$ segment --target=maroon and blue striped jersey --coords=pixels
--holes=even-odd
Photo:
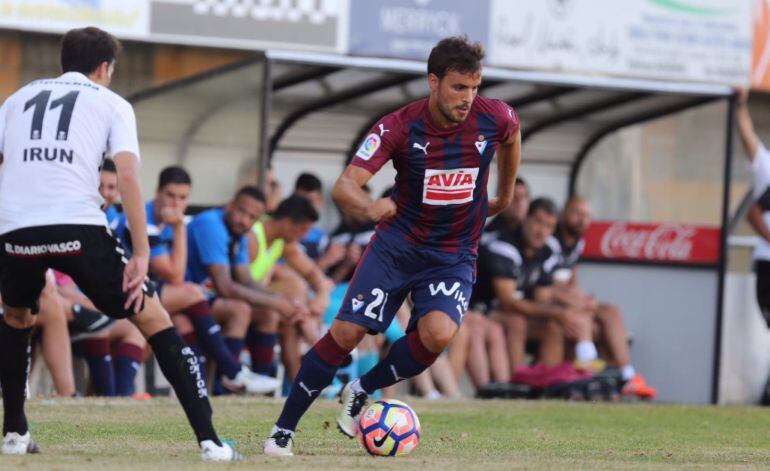
[[[397,236],[408,242],[448,252],[463,252],[475,255],[487,215],[488,200],[487,185],[490,164],[498,146],[519,130],[519,119],[513,109],[502,101],[477,96],[467,117],[463,122],[447,128],[437,126],[430,115],[427,98],[415,101],[385,116],[374,125],[350,163],[374,174],[390,159],[397,173],[392,197],[397,207],[395,215],[379,223],[375,231]]]

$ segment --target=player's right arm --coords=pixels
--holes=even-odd
[[[374,221],[378,221],[393,216],[396,211],[396,206],[390,198],[371,199],[362,188],[383,165],[397,154],[405,145],[405,134],[398,120],[394,115],[387,115],[372,127],[350,163],[337,180],[332,190],[332,197],[341,211],[367,218]]]
[[[761,144],[758,136],[755,130],[748,108],[748,89],[742,89],[738,91],[736,114],[736,119],[740,137],[744,149],[749,159],[753,161]]]
[[[381,198],[373,201],[362,188],[372,177],[372,173],[361,167],[350,163],[336,182],[332,190],[332,197],[342,212],[353,214],[376,221],[392,216],[396,210],[396,204],[389,198]]]

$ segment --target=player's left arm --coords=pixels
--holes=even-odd
[[[329,292],[333,286],[333,282],[327,278],[321,270],[312,260],[300,247],[298,242],[286,244],[282,255],[287,264],[305,279],[309,284],[315,293],[315,297],[309,302],[309,306],[312,312],[318,315],[322,314],[329,302]]]
[[[521,137],[520,130],[516,130],[516,132],[512,133],[508,140],[502,143],[497,152],[498,182],[497,196],[489,199],[488,212],[487,216],[491,217],[499,213],[512,203],[515,180],[519,168],[521,157]]]
[[[128,224],[131,229],[132,255],[124,270],[123,291],[128,293],[125,307],[133,306],[134,312],[138,312],[143,303],[143,283],[147,274],[150,250],[147,232],[145,206],[142,198],[139,171],[140,156],[135,115],[133,109],[129,103],[123,100],[117,102],[109,132],[107,143],[117,169],[119,192]]]
[[[763,211],[761,207],[758,203],[753,203],[749,208],[747,215],[747,219],[752,228],[763,238],[768,241],[770,241],[770,231],[763,217]]]
[[[118,187],[129,227],[131,228],[132,256],[124,270],[123,290],[128,293],[125,308],[132,306],[135,312],[138,312],[142,304],[142,293],[141,288],[148,271],[149,257],[150,252],[146,226],[146,216],[141,191],[138,169],[139,163],[137,155],[129,152],[119,152],[113,156],[116,165],[118,176]]]

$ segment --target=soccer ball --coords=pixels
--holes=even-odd
[[[370,405],[360,417],[358,434],[362,447],[370,454],[376,456],[396,456],[408,454],[414,450],[419,442],[421,430],[419,419],[414,411],[406,404],[397,400],[379,400]]]

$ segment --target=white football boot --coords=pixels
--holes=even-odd
[[[270,436],[265,440],[263,447],[263,451],[265,455],[276,457],[289,457],[293,456],[292,450],[293,442],[293,433],[274,426]]]
[[[240,370],[233,380],[223,376],[221,380],[223,387],[233,392],[245,392],[251,394],[262,394],[272,392],[281,386],[281,382],[275,378],[259,374],[252,371],[247,366],[242,366],[241,372]]]
[[[40,451],[38,446],[31,437],[31,435],[28,430],[23,436],[15,432],[9,432],[3,437],[2,454],[11,455],[19,455],[39,453]]]
[[[210,440],[205,440],[200,442],[201,460],[206,462],[215,461],[243,461],[243,456],[226,443],[223,443],[220,447]]]
[[[355,437],[357,433],[358,423],[359,418],[367,403],[368,398],[368,394],[361,389],[360,384],[360,380],[358,379],[345,385],[341,392],[339,401],[342,405],[342,409],[337,419],[337,424],[340,431],[344,434],[351,438]]]

